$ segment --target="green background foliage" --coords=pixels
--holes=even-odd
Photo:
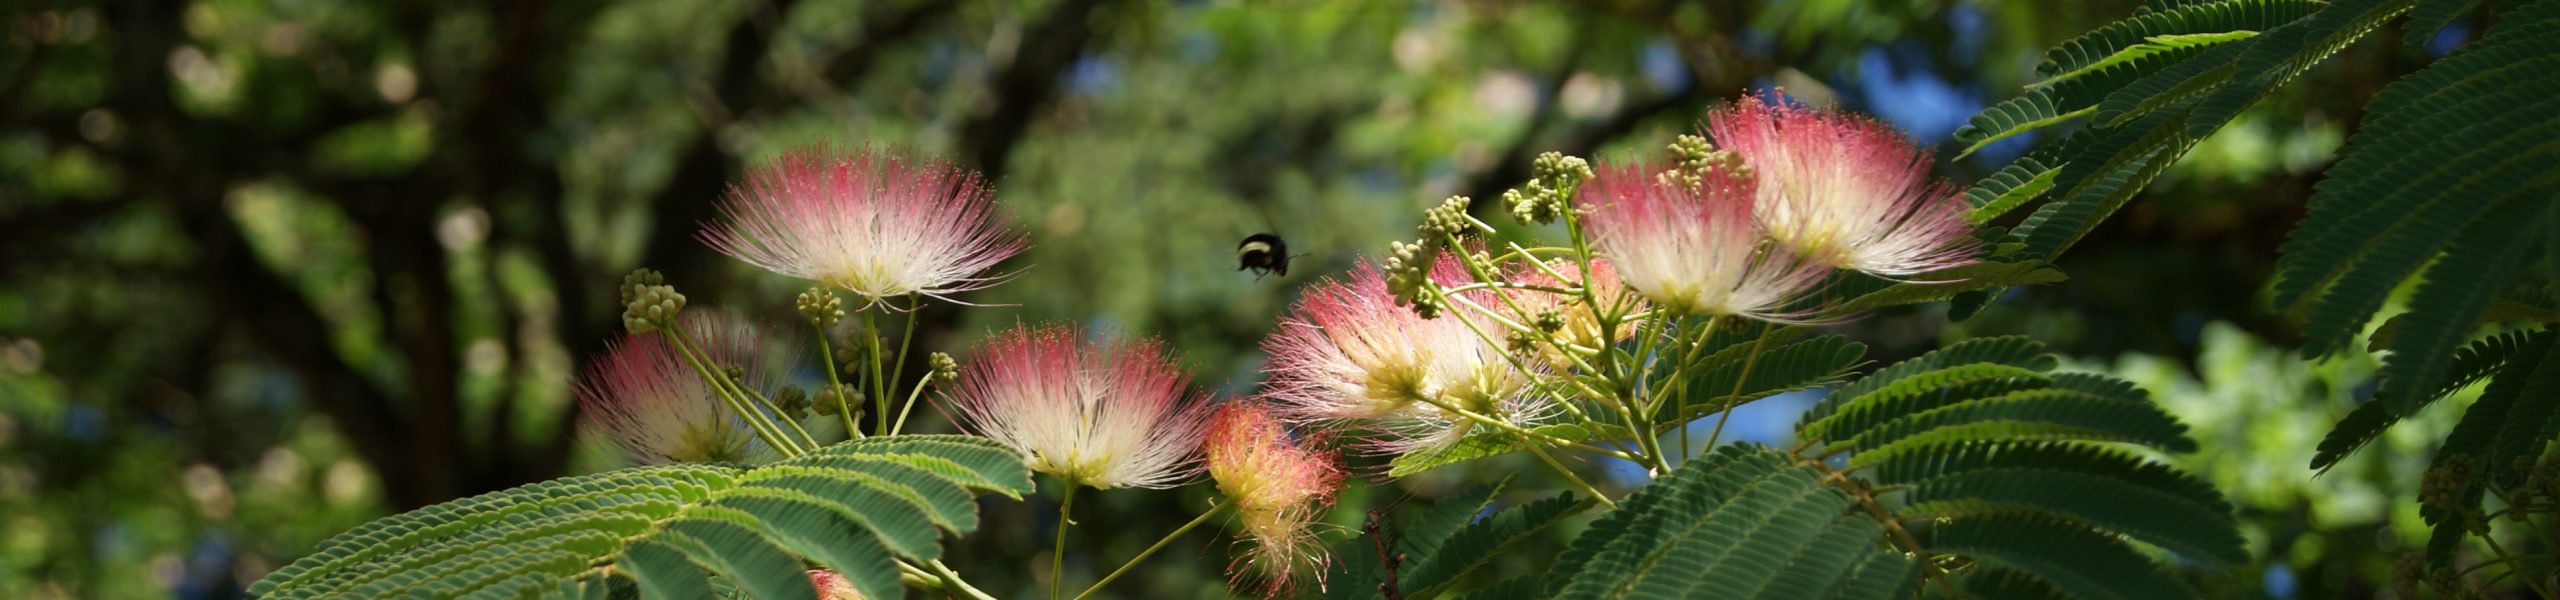
[[[621,464],[577,430],[567,382],[614,331],[613,280],[634,265],[661,269],[699,301],[787,323],[794,284],[729,262],[693,241],[694,225],[745,166],[805,143],[913,145],[988,173],[1009,221],[1032,241],[1014,281],[966,298],[1000,308],[924,312],[924,348],[956,351],[991,327],[1058,319],[1166,339],[1205,384],[1239,394],[1257,380],[1258,342],[1300,286],[1383,249],[1445,195],[1492,199],[1547,149],[1606,159],[1658,148],[1715,103],[1773,85],[1802,100],[1872,112],[1939,149],[1940,173],[1973,188],[1981,220],[2009,229],[2016,258],[2052,258],[2067,282],[2022,272],[2019,288],[1942,305],[1888,308],[1805,341],[1809,358],[1855,341],[1882,365],[1974,337],[2025,333],[2070,360],[2136,383],[2187,427],[2195,452],[2168,459],[2233,500],[2245,546],[2239,566],[2170,563],[2163,576],[2215,596],[2329,597],[2389,588],[2392,560],[2433,533],[2412,494],[2460,413],[2408,403],[2470,404],[2459,348],[2479,321],[2547,321],[2547,194],[2500,203],[2517,214],[2453,215],[2517,230],[2471,232],[2455,250],[2505,257],[2411,278],[2456,236],[2407,237],[2419,250],[2362,251],[2287,233],[2369,200],[2343,182],[2398,173],[2355,168],[2413,143],[2499,155],[2491,133],[2550,122],[2548,107],[2442,134],[2447,122],[2548,97],[2497,93],[2463,110],[2384,110],[2425,103],[2391,82],[2413,74],[2444,80],[2550,54],[2548,24],[2480,39],[2503,14],[2453,2],[2012,2],[1360,2],[935,1],[329,2],[214,0],[168,2],[16,2],[0,8],[0,597],[230,597],[336,534],[392,512]],[[1400,575],[1416,586],[1484,585],[1575,557],[1573,537],[1602,523],[1551,499],[1556,482],[1513,453],[1349,490],[1332,516],[1342,591],[1384,559],[1357,535],[1370,516],[1426,557],[1445,540],[1501,539],[1519,549],[1479,564],[1426,563]],[[1056,489],[990,504],[976,532],[945,547],[946,558],[1001,598],[1041,590]],[[1129,535],[1090,535],[1068,559],[1070,586],[1094,579],[1206,505],[1206,490],[1089,494],[1077,509]],[[1223,593],[1224,537],[1163,555],[1110,591],[1128,597],[1213,597]],[[1267,229],[1308,253],[1284,279],[1256,280],[1232,269],[1234,240]],[[2306,471],[2326,430],[2363,406],[2403,409],[2320,477]],[[1792,446],[1793,393],[1734,423],[1764,444]],[[2406,356],[2442,354],[2449,365],[2410,365],[2356,351],[2377,338]],[[2033,589],[2016,571],[1985,571],[1979,589]],[[1642,476],[1619,468],[1601,487],[1621,498]],[[2318,286],[2344,268],[2359,286]],[[2423,27],[2372,18],[2407,10]]]

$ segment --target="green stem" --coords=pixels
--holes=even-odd
[[[838,366],[832,351],[830,338],[831,334],[825,327],[819,325],[817,338],[821,350],[820,359],[825,365],[827,376],[838,405],[839,416],[846,430],[847,438],[860,438],[865,436],[859,430],[849,409],[849,399],[842,384]],[[813,319],[813,324],[818,323]]]
[[[1665,387],[1671,390],[1675,403],[1672,415],[1681,422],[1677,427],[1680,439],[1681,456],[1684,461],[1691,455],[1690,436],[1686,418],[1686,391],[1693,364],[1720,322],[1720,318],[1711,316],[1704,323],[1695,339],[1690,341],[1686,350]]]
[[[1767,322],[1763,322],[1736,380],[1733,391],[1725,397],[1723,406],[1719,411],[1719,418],[1704,448],[1714,448],[1720,440],[1721,433],[1731,418],[1730,412],[1740,400],[1740,396],[1769,336],[1769,327]]]
[[[938,559],[926,562],[926,565],[933,574],[941,579],[944,585],[943,590],[947,593],[955,593],[974,600],[996,600],[993,596],[970,585],[953,570]]]
[[[1435,398],[1422,398],[1423,401],[1445,412],[1463,417],[1514,434],[1544,440],[1561,447],[1569,447],[1602,454],[1642,464],[1650,464],[1641,457],[1624,452],[1595,446],[1528,429],[1451,405]]]
[[[891,428],[890,435],[896,435],[903,430],[903,425],[912,409],[917,402],[918,398],[928,386],[925,381],[921,380],[912,388],[911,392],[899,412]]]
[[[1053,555],[1051,579],[1050,600],[1057,600],[1060,595],[1064,549],[1067,531],[1070,524],[1070,513],[1079,483],[1068,478],[1060,507]]]
[[[873,311],[866,309],[863,313],[865,334],[870,351],[868,357],[870,393],[873,400],[876,425],[875,432],[885,435],[890,431],[889,399],[885,387],[884,370],[882,365],[884,345],[876,324],[876,318]]]
[[[2524,581],[2539,597],[2548,598],[2556,597],[2544,587],[2538,577],[2524,575],[2521,571],[2511,564],[2510,570],[2517,571],[2520,580]],[[2483,535],[2478,537],[2485,542],[2499,559],[2512,561],[2517,559],[2516,555],[2509,553],[2494,539],[2494,535]]]
[[[737,403],[744,405],[760,405],[764,412],[757,415],[767,415],[773,421],[781,421],[781,427],[768,423],[778,437],[784,432],[782,426],[791,426],[791,431],[798,433],[802,449],[817,449],[817,439],[809,435],[809,428],[801,428],[798,422],[784,414],[781,405],[773,405],[773,397],[765,397],[762,392],[756,392],[730,378],[730,374],[721,374],[714,378],[714,385],[726,395],[737,395]],[[711,367],[720,367],[712,361],[712,354],[701,348],[701,344],[694,344],[694,339],[684,335],[684,331],[673,331],[672,327],[668,333],[676,333],[678,348],[701,357],[701,364],[707,364]]]
[[[1213,505],[1209,510],[1168,534],[1080,593],[1074,600],[1083,600],[1135,567],[1140,562],[1146,559],[1189,531],[1225,512],[1233,504],[1221,502]]]
[[[785,436],[761,414],[731,392],[723,382],[727,379],[724,373],[715,372],[716,367],[707,363],[705,358],[698,355],[680,332],[680,322],[672,322],[661,329],[674,344],[679,353],[724,403],[750,425],[760,439],[787,457],[800,455],[803,451],[796,442]]]
[[[806,448],[814,450],[821,446],[796,419],[784,414],[772,400],[761,392],[750,388],[739,386],[737,390],[755,401],[776,416],[776,420],[790,427],[792,431],[798,435]]]
[[[893,361],[887,387],[883,391],[892,392],[904,383],[903,376],[906,357],[912,342],[923,304],[920,296],[913,294],[909,295],[910,306],[906,314],[906,320],[898,350]],[[915,396],[911,393],[908,402],[900,410],[889,428],[893,433],[902,429],[905,418],[913,404]],[[923,388],[920,381],[919,389]]]
[[[1542,447],[1533,443],[1528,446],[1535,456],[1565,478],[1573,485],[1589,495],[1603,505],[1611,509],[1617,508],[1617,504],[1600,492],[1593,486],[1573,473],[1561,463],[1548,454]]]

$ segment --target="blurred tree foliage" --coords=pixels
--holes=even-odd
[[[2133,10],[2132,0],[2080,3],[1831,0],[1784,2],[1348,0],[1271,2],[640,0],[339,3],[307,0],[29,1],[0,5],[0,597],[223,596],[331,534],[376,515],[612,463],[575,434],[568,386],[581,361],[614,333],[613,281],[642,264],[777,322],[787,322],[791,284],[726,263],[694,241],[695,225],[746,164],[802,144],[903,144],[954,157],[998,182],[998,199],[1033,242],[1016,281],[966,298],[1006,309],[922,312],[925,349],[955,349],[991,326],[1060,318],[1167,338],[1206,380],[1249,391],[1262,337],[1294,288],[1406,233],[1423,208],[1452,193],[1487,198],[1518,182],[1541,150],[1597,156],[1660,145],[1714,103],[1761,88],[1877,113],[1932,144],[1990,99],[2013,95],[2044,47]],[[2203,354],[2209,389],[2220,365],[2284,359],[2280,348],[2213,341],[2203,324],[2225,319],[2280,345],[2295,336],[2254,298],[2277,243],[2364,97],[2415,62],[2398,46],[2367,43],[2215,138],[2063,262],[2073,285],[2020,292],[1962,332],[2029,332],[2081,356]],[[2385,573],[2350,540],[2372,517],[2308,521],[2272,500],[2250,503],[2266,537],[2325,535],[2333,549],[2274,555],[2327,589],[2367,589]],[[1043,510],[996,511],[959,560],[1045,564]],[[1256,280],[1232,269],[1234,240],[1268,229],[1310,254],[1287,280]],[[1216,594],[1215,558],[1167,556],[1125,590],[1149,597]],[[1937,314],[1903,313],[1861,325],[1884,359],[1910,355],[1947,332]],[[1193,493],[1099,495],[1093,514],[1128,515],[1131,532],[1169,529]],[[2257,454],[2245,436],[2208,443],[2209,471],[2301,480],[2297,457]],[[1362,508],[1446,492],[1429,477],[1347,495],[1336,524],[1357,528]],[[1962,182],[2005,162],[2012,144],[1944,168]],[[1146,542],[1133,535],[1073,564],[1115,565]],[[2321,371],[2327,395],[2277,396],[2314,403],[2362,376]],[[2330,474],[2398,483],[2408,474],[2378,467]],[[982,582],[1000,593],[1035,589],[1027,577]]]

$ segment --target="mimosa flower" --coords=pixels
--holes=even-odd
[[[1265,597],[1285,596],[1300,572],[1313,572],[1320,580],[1329,557],[1314,528],[1315,519],[1342,487],[1342,474],[1332,453],[1317,450],[1293,440],[1287,427],[1262,402],[1227,402],[1212,416],[1203,446],[1209,473],[1236,512],[1243,532],[1238,542],[1247,546],[1230,568],[1233,587],[1251,588]]]
[[[997,220],[991,190],[974,172],[932,159],[886,155],[865,149],[845,156],[822,149],[806,149],[782,156],[753,171],[719,206],[726,220],[706,223],[698,236],[716,251],[777,273],[847,290],[873,301],[916,293],[945,299],[947,294],[986,287],[1003,279],[981,273],[1023,249],[1021,235],[1007,231]]]
[[[1611,262],[1604,257],[1594,257],[1589,270],[1590,290],[1596,306],[1576,297],[1536,290],[1510,291],[1514,302],[1535,319],[1552,312],[1557,326],[1552,335],[1569,345],[1587,349],[1603,348],[1633,338],[1642,319],[1623,318],[1644,311],[1648,306],[1641,297],[1630,293]],[[1545,269],[1525,263],[1513,268],[1507,280],[1521,285],[1565,289],[1582,286],[1583,268],[1567,258],[1547,261]],[[1560,370],[1573,368],[1576,362],[1553,344],[1541,341],[1537,345],[1537,354],[1551,367]],[[1623,319],[1604,338],[1599,317],[1603,311],[1619,313]]]
[[[1730,107],[1710,113],[1706,128],[1716,143],[1740,155],[1756,178],[1756,212],[1771,237],[1805,259],[1835,268],[1856,270],[1887,277],[1907,276],[1971,263],[1977,246],[1965,217],[1965,206],[1954,187],[1930,177],[1931,156],[1884,123],[1853,115],[1830,113],[1794,106],[1769,104],[1748,96]]]
[[[962,368],[949,396],[966,428],[1021,452],[1033,470],[1101,489],[1120,487],[1166,488],[1179,485],[1199,472],[1198,450],[1208,409],[1204,397],[1187,392],[1188,379],[1156,343],[1147,341],[1117,341],[1096,345],[1084,343],[1078,330],[1061,326],[1018,328],[1001,333],[980,347],[973,363]]]
[[[669,333],[628,334],[608,343],[603,357],[590,365],[574,390],[588,429],[613,443],[641,465],[680,462],[751,462],[767,458],[770,450],[757,440],[747,424],[682,355]],[[764,337],[750,321],[715,313],[693,315],[681,321],[683,329],[715,363],[742,368],[746,387],[768,395],[780,388],[780,377],[785,369],[769,368]]]
[[[1380,269],[1362,260],[1346,280],[1325,279],[1303,295],[1263,347],[1269,355],[1267,397],[1283,417],[1298,422],[1326,422],[1362,428],[1373,434],[1361,444],[1377,452],[1398,453],[1444,445],[1466,435],[1477,422],[1441,410],[1434,402],[1517,423],[1542,417],[1554,406],[1546,397],[1530,393],[1527,374],[1510,365],[1503,348],[1477,334],[1500,336],[1504,331],[1467,308],[1453,309],[1437,318],[1424,318],[1397,304]],[[1454,252],[1442,253],[1430,273],[1443,286],[1457,286],[1465,275]],[[1458,295],[1482,307],[1499,303],[1482,289]]]
[[[1624,283],[1658,306],[1685,313],[1785,321],[1795,316],[1787,306],[1820,283],[1830,268],[1799,259],[1780,248],[1765,244],[1766,234],[1753,215],[1755,182],[1749,167],[1735,164],[1730,154],[1698,171],[1677,171],[1666,167],[1606,166],[1575,200],[1588,210],[1586,221],[1595,249],[1609,258]]]
[[[856,589],[851,581],[836,571],[825,569],[808,570],[817,600],[865,600],[864,596]]]

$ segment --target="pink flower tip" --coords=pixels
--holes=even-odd
[[[1585,206],[1593,244],[1609,261],[1620,280],[1656,305],[1684,313],[1786,321],[1802,316],[1789,307],[1822,283],[1831,268],[1801,258],[1784,248],[1763,243],[1773,235],[1754,214],[1761,197],[1755,168],[1738,164],[1729,153],[1722,162],[1709,162],[1702,170],[1654,165],[1604,165],[1575,201]]]
[[[1888,125],[1853,114],[1835,113],[1746,97],[1730,106],[1710,113],[1705,128],[1717,144],[1740,155],[1756,178],[1756,212],[1772,238],[1811,262],[1888,277],[1902,277],[1973,263],[1979,244],[1972,236],[1965,205],[1952,185],[1930,177],[1931,156]]]
[[[1208,412],[1206,398],[1188,391],[1188,378],[1157,343],[1143,340],[1117,340],[1089,344],[1080,330],[1062,325],[1003,331],[979,347],[972,363],[962,368],[949,397],[966,429],[1007,445],[1023,455],[1034,471],[1061,477],[1070,482],[1105,489],[1120,487],[1166,488],[1182,484],[1199,474],[1198,450]]]
[[[1385,455],[1446,446],[1470,432],[1477,422],[1440,409],[1443,404],[1486,416],[1522,422],[1544,416],[1554,408],[1552,400],[1529,389],[1527,374],[1513,367],[1504,348],[1476,333],[1499,330],[1491,324],[1469,322],[1482,317],[1459,309],[1429,320],[1398,304],[1380,269],[1364,259],[1346,279],[1324,279],[1305,292],[1262,345],[1269,356],[1265,371],[1269,376],[1265,396],[1277,414],[1293,422],[1339,424],[1361,430],[1360,448]],[[1431,276],[1453,286],[1464,271],[1453,253],[1443,253]],[[1480,305],[1497,305],[1485,289],[1461,293]]]
[[[744,182],[733,187],[719,207],[725,219],[705,223],[698,237],[718,252],[777,273],[847,290],[874,302],[911,293],[937,297],[990,286],[1005,278],[982,273],[1025,248],[1021,236],[1000,224],[990,187],[975,172],[937,159],[866,149],[844,153],[821,147],[789,152],[751,171]]]
[[[612,442],[637,463],[648,464],[683,462],[752,462],[770,458],[771,450],[757,440],[749,427],[686,360],[668,333],[644,335],[626,334],[608,344],[603,357],[590,364],[574,390],[586,429]],[[767,364],[769,337],[750,321],[724,313],[704,311],[681,320],[681,329],[721,366],[742,366],[748,386],[768,395],[779,389],[784,369]]]

